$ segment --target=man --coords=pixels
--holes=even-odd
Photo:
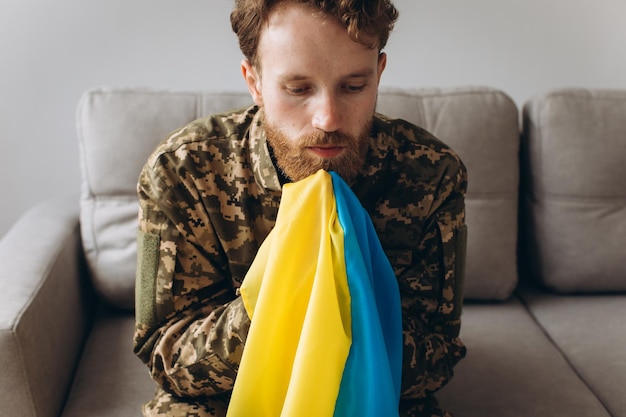
[[[149,367],[158,387],[156,397],[143,407],[144,416],[225,416],[250,324],[238,290],[260,246],[275,224],[283,184],[303,179],[321,169],[336,171],[351,187],[371,217],[379,239],[393,267],[400,287],[404,349],[400,409],[400,416],[433,416],[450,415],[439,408],[432,394],[451,379],[453,366],[465,355],[465,348],[459,338],[465,241],[464,202],[467,172],[456,154],[425,131],[402,120],[393,120],[374,113],[378,86],[387,58],[383,50],[398,13],[388,0],[351,1],[287,0],[281,1],[237,0],[230,19],[245,58],[240,69],[256,105],[246,109],[200,119],[171,134],[150,157],[139,179],[140,219],[138,243],[137,320],[134,351]]]

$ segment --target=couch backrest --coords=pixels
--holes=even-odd
[[[591,292],[626,291],[626,154],[626,91],[563,89],[531,99],[523,108],[524,129],[521,158],[523,178],[522,189],[521,244],[520,265],[524,271],[552,289],[563,292]]]
[[[121,89],[99,89],[85,93],[78,106],[77,119],[82,182],[81,199],[81,226],[84,248],[95,287],[105,300],[118,307],[132,309],[134,302],[137,213],[136,183],[141,168],[156,145],[171,131],[201,116],[251,104],[248,93],[171,92]],[[470,181],[467,199],[468,247],[465,294],[467,298],[484,300],[507,299],[517,284],[516,260],[518,188],[518,157],[519,139],[518,110],[509,97],[500,91],[488,88],[445,89],[380,91],[377,109],[382,113],[411,121],[432,132],[458,152],[468,168]]]

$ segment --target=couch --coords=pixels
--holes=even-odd
[[[467,222],[469,230],[462,335],[469,355],[455,368],[455,379],[438,393],[439,400],[459,417],[520,416],[626,417],[626,103],[626,91],[572,89],[552,91],[529,100],[521,109],[503,92],[486,86],[441,89],[383,90],[377,103],[380,112],[410,120],[433,132],[459,153],[468,167]],[[0,243],[0,415],[10,417],[139,416],[141,404],[151,398],[155,387],[146,368],[132,353],[137,211],[136,184],[139,170],[158,141],[173,129],[203,115],[251,103],[247,93],[168,92],[136,89],[97,89],[85,93],[78,106],[77,119],[82,188],[77,194],[46,201],[26,212]]]

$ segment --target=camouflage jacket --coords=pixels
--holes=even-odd
[[[223,415],[237,372],[250,322],[237,291],[259,247],[274,225],[281,197],[281,183],[269,153],[261,122],[263,112],[255,106],[231,113],[202,118],[172,133],[151,155],[141,173],[138,185],[140,203],[134,351],[148,366],[159,387],[156,398],[144,407],[145,415]],[[407,410],[402,415],[441,415],[431,394],[446,384],[453,374],[453,367],[465,354],[465,348],[459,338],[466,237],[464,197],[467,184],[466,171],[458,155],[423,129],[401,120],[393,120],[377,114],[374,120],[365,167],[351,186],[370,215],[382,245],[395,271],[401,291],[404,345],[401,409]]]

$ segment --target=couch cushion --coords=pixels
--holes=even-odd
[[[142,405],[152,399],[157,385],[150,377],[148,368],[133,354],[131,343],[133,336],[135,320],[131,314],[117,314],[109,312],[98,316],[85,347],[62,417],[140,417]]]
[[[626,346],[626,299],[625,295],[587,295],[583,296],[563,295],[550,295],[543,292],[526,291],[522,293],[526,304],[539,324],[543,327],[576,371],[614,417],[626,417],[626,397],[623,392],[626,385],[626,359],[624,346]]]
[[[524,136],[522,144],[523,194],[523,224],[521,236],[523,250],[520,262],[530,275],[559,292],[626,291],[626,264],[623,259],[626,245],[626,149],[626,91],[610,91],[570,89],[555,91],[532,100],[524,106]]]
[[[460,417],[484,417],[488,416],[509,417],[525,416],[540,417],[566,416],[589,417],[609,416],[603,405],[577,374],[518,299],[513,298],[504,303],[470,304],[464,307],[461,336],[468,349],[467,357],[455,367],[455,375],[451,382],[439,392],[438,397],[442,405]]]
[[[141,168],[156,145],[171,131],[198,117],[252,103],[248,93],[163,92],[146,90],[98,89],[85,93],[78,106],[78,132],[82,179],[81,208],[81,227],[87,259],[96,288],[105,299],[119,307],[132,309],[134,302],[137,213],[136,183]],[[512,101],[504,93],[488,88],[458,88],[445,90],[381,91],[377,110],[388,115],[407,119],[431,131],[458,152],[468,167],[470,179],[467,201],[468,255],[466,274],[466,297],[478,299],[506,299],[517,283],[515,252],[517,238],[518,130],[518,111]]]

